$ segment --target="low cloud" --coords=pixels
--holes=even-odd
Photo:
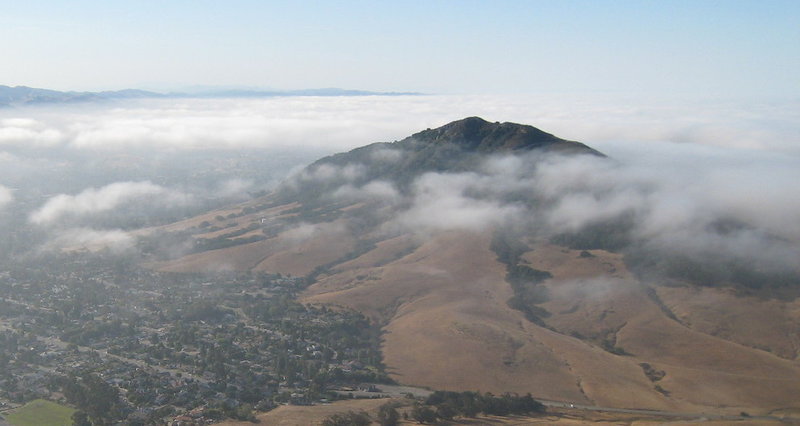
[[[88,228],[71,228],[59,232],[42,247],[43,250],[80,250],[87,249],[91,251],[95,251],[107,249],[113,252],[118,253],[134,249],[136,240],[133,236],[126,232],[121,230],[99,230]]]
[[[389,182],[381,180],[374,180],[362,186],[358,187],[348,184],[343,185],[334,191],[332,197],[339,199],[348,199],[356,201],[364,200],[365,201],[381,201],[393,203],[401,197],[399,192],[393,184]]]
[[[252,180],[242,179],[228,179],[220,184],[215,193],[216,196],[225,198],[245,195],[251,188],[252,190],[254,184]]]
[[[470,196],[467,192],[481,187],[483,178],[477,174],[467,173],[452,174],[428,173],[419,178],[415,183],[413,189],[413,200],[410,208],[400,213],[396,219],[397,223],[409,229],[419,231],[465,229],[470,230],[480,230],[517,218],[523,211],[521,207],[502,203],[492,199]]]
[[[170,191],[163,187],[144,181],[146,182],[120,182],[107,185],[98,189],[89,188],[76,195],[61,194],[51,198],[41,207],[30,214],[29,221],[35,224],[42,225],[54,222],[65,216],[80,216],[109,211],[119,207],[124,203],[136,200],[142,200],[158,196],[170,196]]]
[[[365,167],[360,164],[350,164],[340,167],[329,164],[322,164],[320,166],[305,170],[299,177],[299,179],[307,181],[319,181],[326,182],[334,180],[352,181],[362,176],[365,171]]]
[[[63,133],[47,124],[31,118],[6,118],[0,120],[0,146],[13,146],[45,148],[56,146],[63,142],[64,138]]]
[[[800,100],[698,100],[693,98],[651,99],[630,96],[541,94],[521,96],[462,96],[310,97],[255,99],[180,99],[142,100],[114,103],[74,105],[68,107],[27,107],[0,111],[0,145],[59,147],[90,151],[138,149],[157,150],[313,148],[336,152],[380,141],[391,141],[468,116],[530,124],[561,137],[586,142],[595,147],[621,141],[635,143],[668,141],[673,142],[800,154]],[[391,161],[393,152],[386,152],[386,159]]]
[[[800,167],[800,159],[780,154],[674,144],[655,145],[670,151],[646,160],[649,146],[637,154],[631,153],[621,161],[593,156],[497,156],[488,159],[478,173],[427,173],[416,180],[407,195],[387,195],[398,209],[389,225],[417,232],[458,229],[479,230],[498,225],[512,225],[534,230],[541,237],[580,232],[594,225],[622,224],[628,239],[633,246],[715,262],[730,260],[765,272],[800,271],[796,261],[800,256],[800,198],[796,197],[795,178]],[[358,189],[344,186],[337,193],[358,193]]]
[[[395,163],[402,159],[403,155],[402,151],[395,149],[385,148],[380,149],[375,149],[370,152],[370,159],[373,161],[387,163]]]
[[[322,235],[343,235],[346,231],[345,227],[342,223],[336,222],[331,223],[321,223],[317,224],[305,223],[301,223],[294,227],[283,233],[282,237],[294,243],[301,243],[312,239]]]
[[[0,208],[2,208],[14,200],[12,191],[8,188],[2,185],[0,185]]]
[[[342,166],[328,163],[318,164],[308,167],[295,169],[283,183],[286,188],[317,191],[323,189],[330,191],[341,187],[345,185],[350,185],[364,176],[366,172],[366,168],[363,164],[355,163],[346,164]]]
[[[776,154],[686,146],[670,144],[662,155],[648,160],[646,151],[627,157],[624,162],[586,157],[561,158],[538,169],[534,180],[538,190],[555,201],[547,216],[551,232],[572,232],[596,223],[603,223],[624,216],[632,221],[632,236],[646,246],[701,259],[711,256],[742,261],[756,269],[778,271],[797,270],[796,259],[800,258],[800,200],[795,196],[794,177],[800,167],[800,159]]]

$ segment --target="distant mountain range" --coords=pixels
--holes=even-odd
[[[290,90],[228,89],[207,89],[196,92],[172,92],[164,93],[133,89],[127,89],[115,91],[86,92],[72,91],[60,91],[22,86],[13,87],[0,85],[0,106],[10,106],[88,102],[123,99],[160,98],[251,98],[305,96],[386,96],[417,95],[421,93],[409,92],[378,92],[333,88]]]

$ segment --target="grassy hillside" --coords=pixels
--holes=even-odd
[[[370,234],[354,234],[345,216],[333,221],[289,227],[261,241],[197,253],[158,264],[162,270],[191,272],[206,269],[259,270],[300,276],[312,274],[316,281],[302,296],[305,303],[346,306],[360,311],[384,326],[383,356],[391,376],[399,382],[441,389],[531,393],[541,398],[610,406],[695,411],[718,406],[731,413],[742,411],[761,413],[797,406],[800,382],[797,302],[748,296],[722,289],[657,286],[640,280],[628,270],[623,255],[604,250],[579,250],[537,241],[527,241],[514,258],[522,268],[546,272],[550,278],[536,284],[536,297],[525,299],[540,320],[532,322],[524,309],[508,306],[516,290],[508,281],[508,269],[493,249],[492,232],[445,232],[423,237],[407,234],[378,238]],[[226,233],[249,228],[255,222],[281,221],[304,210],[295,204],[246,213],[244,205],[226,210],[225,215],[237,217]],[[179,233],[221,215],[211,214],[170,230]]]
[[[549,299],[538,306],[548,314],[540,326],[527,320],[524,313],[509,307],[507,301],[514,295],[510,285],[504,281],[506,269],[494,258],[488,234],[450,232],[439,235],[403,257],[384,265],[369,268],[357,260],[341,266],[308,289],[304,302],[342,305],[357,309],[385,323],[384,357],[390,372],[399,382],[446,389],[530,392],[542,398],[621,407],[644,407],[669,410],[700,410],[711,407],[760,412],[795,406],[800,390],[800,364],[754,347],[749,347],[680,322],[676,315],[686,316],[675,307],[681,301],[669,299],[666,306],[650,288],[629,274],[620,255],[600,250],[589,253],[550,245],[539,245],[521,257],[523,262],[538,270],[548,271],[553,277],[543,282]],[[726,308],[757,301],[737,299],[705,307],[721,319]],[[783,336],[779,330],[759,337],[780,346]],[[762,301],[764,308],[749,308],[758,312],[776,302]],[[687,310],[695,305],[683,303]]]

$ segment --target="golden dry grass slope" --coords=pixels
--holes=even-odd
[[[764,413],[800,404],[800,368],[791,338],[798,324],[797,303],[728,296],[715,304],[700,304],[691,297],[693,287],[652,289],[629,274],[620,255],[598,250],[587,255],[561,247],[541,244],[523,257],[532,267],[550,272],[554,277],[545,282],[550,300],[540,305],[550,313],[542,327],[526,320],[523,314],[506,305],[513,292],[504,280],[505,270],[490,249],[490,233],[447,232],[425,240],[414,252],[377,267],[357,259],[339,266],[308,289],[302,301],[345,306],[365,312],[385,324],[384,357],[391,374],[400,382],[441,389],[528,392],[545,399],[572,401],[602,406],[648,408],[679,411],[702,411],[712,406],[730,413],[745,411]],[[725,333],[708,331],[709,323],[724,327],[731,310],[759,317],[747,326]],[[379,258],[402,240],[395,238],[364,255]],[[765,315],[774,310],[778,315]]]
[[[323,264],[329,267],[301,297],[304,303],[336,305],[359,310],[379,322],[384,328],[383,356],[390,373],[398,382],[438,389],[531,393],[538,398],[601,406],[699,412],[712,408],[729,414],[744,411],[761,414],[800,408],[800,302],[743,297],[727,290],[693,287],[657,287],[637,280],[626,268],[621,255],[600,250],[582,252],[534,241],[521,260],[532,268],[549,272],[553,277],[543,283],[549,298],[539,306],[549,313],[538,326],[506,303],[513,293],[505,278],[506,269],[490,248],[492,232],[442,232],[425,236],[406,234],[384,239],[370,249],[351,254],[358,243],[345,219],[340,219],[315,224],[299,222],[260,241],[196,253],[151,266],[166,271],[189,272],[224,269],[260,271],[304,276]],[[249,214],[245,208],[265,201],[261,199],[174,225],[170,230],[195,229],[194,238],[210,238],[220,233],[198,229],[203,222],[220,223],[230,231],[245,230],[254,223],[268,224],[293,217],[296,204],[273,207]]]

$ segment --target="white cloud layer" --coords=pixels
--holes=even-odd
[[[467,116],[481,116],[485,119],[526,123],[567,139],[580,140],[591,145],[622,141],[634,143],[665,141],[783,152],[800,156],[800,100],[739,100],[699,101],[695,99],[651,99],[605,95],[584,96],[544,94],[525,96],[434,96],[298,97],[255,99],[203,99],[143,100],[130,102],[8,109],[0,111],[0,146],[66,147],[82,150],[155,149],[320,148],[335,152],[378,141],[392,141],[426,128],[436,127]]]
[[[532,173],[520,159],[505,157],[489,160],[481,173],[452,175],[432,174],[420,178],[395,223],[432,229],[475,228],[494,222],[533,216],[555,231],[568,231],[624,214],[633,214],[636,234],[666,248],[691,252],[718,252],[755,261],[765,267],[787,266],[800,258],[800,200],[796,186],[800,174],[800,101],[657,99],[606,96],[544,95],[536,96],[502,96],[303,97],[258,99],[146,100],[132,102],[0,109],[0,161],[4,173],[33,173],[36,169],[54,168],[71,160],[60,152],[89,156],[102,155],[109,151],[176,152],[205,149],[236,150],[247,148],[340,151],[379,141],[391,141],[468,116],[529,124],[566,139],[579,140],[611,156],[615,161],[586,158],[556,159]],[[126,181],[51,198],[28,216],[33,224],[51,224],[64,218],[112,211],[141,198],[174,203],[181,195],[147,181]],[[300,181],[342,181],[338,196],[359,197],[390,201],[399,197],[396,187],[381,181],[352,186],[365,171],[359,165],[340,168],[326,167],[294,175]],[[548,203],[548,210],[533,212],[503,198],[525,190]],[[250,181],[233,179],[219,185],[219,194],[236,194],[249,189]],[[376,151],[373,161],[390,163],[402,159],[398,151]],[[737,222],[741,227],[727,233],[711,232],[720,220]],[[0,186],[0,205],[11,201],[10,191]]]
[[[145,181],[146,182],[119,182],[107,185],[98,189],[89,188],[76,195],[60,194],[49,199],[42,207],[31,213],[29,218],[32,223],[41,225],[51,223],[67,215],[80,216],[113,210],[128,201],[148,197],[168,195],[169,191],[165,188]]]
[[[467,229],[465,230],[479,230],[518,218],[524,211],[516,205],[503,204],[495,200],[470,196],[466,192],[486,185],[485,178],[471,173],[448,174],[428,173],[419,178],[414,184],[414,197],[410,208],[400,213],[396,220],[400,224],[416,231]]]
[[[499,156],[489,158],[478,172],[454,173],[426,173],[415,180],[408,193],[403,194],[387,181],[375,180],[355,186],[342,179],[329,195],[340,198],[375,201],[388,208],[374,208],[374,214],[382,215],[390,234],[400,229],[425,234],[441,230],[484,230],[496,225],[511,224],[534,229],[542,238],[580,231],[589,226],[625,219],[633,245],[715,262],[721,259],[732,260],[762,271],[800,271],[800,198],[796,187],[800,158],[778,153],[652,142],[644,149],[627,145],[620,159],[591,156],[544,156],[531,153],[529,157]],[[325,166],[335,178],[347,167]]]
[[[8,145],[13,146],[36,147],[38,148],[55,146],[63,142],[64,136],[58,128],[54,128],[52,123],[46,123],[30,118],[12,118],[0,119],[0,146]]]
[[[240,196],[244,194],[254,186],[252,180],[233,178],[235,179],[228,179],[221,183],[215,192],[215,195],[219,197],[227,197]]]
[[[398,216],[398,221],[411,229],[476,229],[499,223],[535,223],[540,233],[546,236],[582,230],[587,226],[625,217],[632,220],[632,235],[637,243],[669,252],[702,258],[710,256],[737,260],[759,270],[800,272],[800,198],[796,187],[800,158],[777,154],[699,147],[700,152],[717,154],[701,158],[698,147],[670,145],[670,151],[648,161],[635,162],[647,152],[631,153],[625,161],[590,156],[548,157],[536,167],[518,157],[496,157],[487,162],[484,173],[426,174],[417,181],[411,208]],[[514,194],[525,194],[524,199],[537,200],[532,204],[503,201],[516,198]]]
[[[44,250],[63,250],[78,249],[99,250],[108,249],[117,253],[129,250],[135,247],[135,238],[127,232],[120,230],[100,230],[88,228],[71,228],[58,232],[56,236],[48,241],[41,249]]]
[[[379,180],[373,180],[360,187],[355,187],[349,184],[345,184],[334,191],[332,195],[335,198],[342,198],[356,200],[380,200],[390,202],[400,197],[398,190],[390,182]]]
[[[2,208],[6,205],[13,201],[14,197],[12,191],[8,188],[2,185],[0,185],[0,208]]]

